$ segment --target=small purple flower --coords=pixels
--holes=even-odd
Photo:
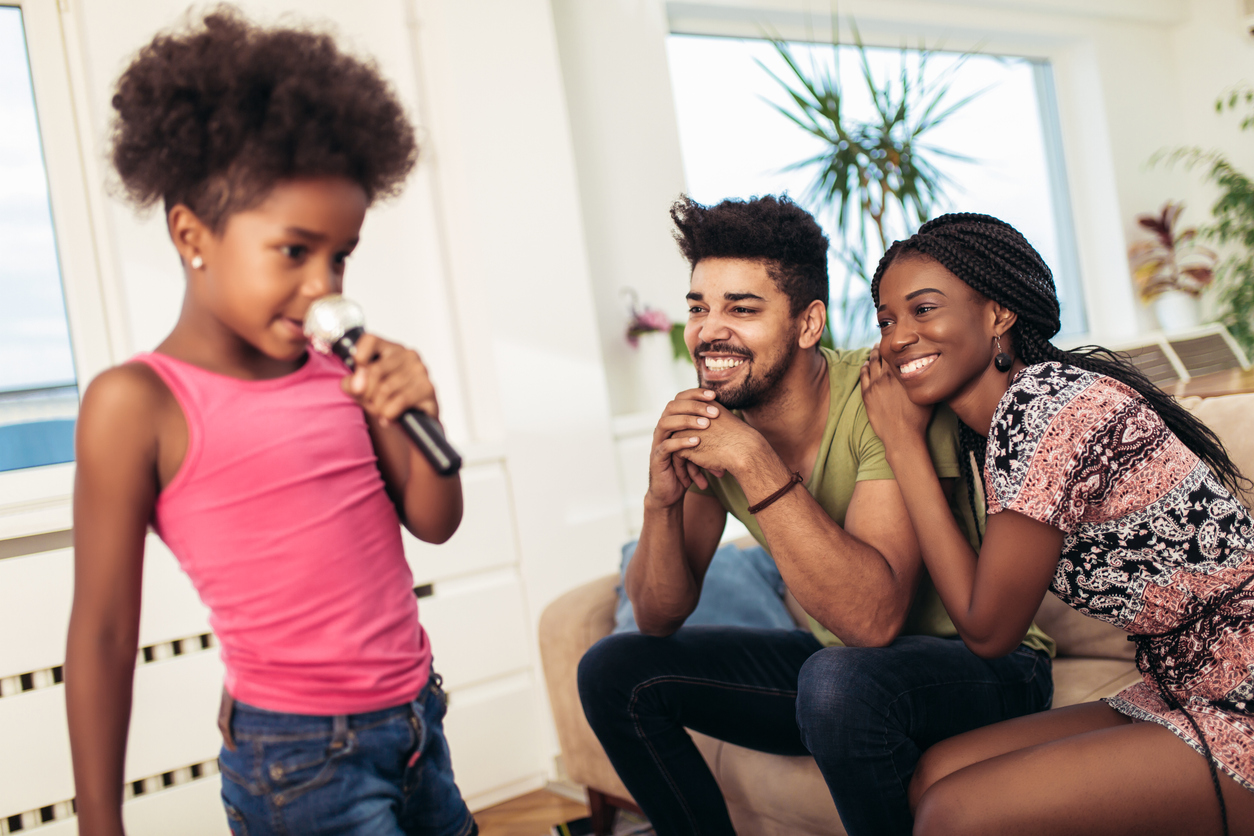
[[[632,305],[631,315],[626,334],[629,344],[636,348],[640,335],[655,332],[670,332],[672,323],[665,313],[657,309],[646,306],[641,310],[637,309]]]

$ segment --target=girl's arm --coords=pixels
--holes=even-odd
[[[873,363],[862,369],[863,398],[873,427],[884,443],[886,454],[901,490],[931,579],[962,639],[974,653],[988,659],[1009,653],[1023,640],[1053,576],[1061,550],[1063,532],[1009,509],[989,517],[985,537],[978,557],[956,523],[931,462],[925,435],[931,409],[912,405],[898,381]]]
[[[122,834],[121,800],[140,612],[144,539],[156,496],[156,414],[160,396],[150,371],[130,365],[103,372],[89,387],[82,402],[77,424],[73,527],[75,584],[65,665],[67,710],[75,781],[79,833],[85,836]]]
[[[458,528],[463,513],[460,476],[440,477],[417,450],[395,421],[407,408],[415,408],[439,419],[438,403],[425,367],[415,351],[365,333],[356,344],[357,371],[345,379],[344,390],[357,399],[365,411],[373,442],[385,483],[404,525],[419,539],[433,543],[441,543],[449,539]]]

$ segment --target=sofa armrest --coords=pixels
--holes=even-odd
[[[619,779],[584,716],[577,688],[577,673],[579,662],[588,649],[613,630],[618,575],[609,575],[578,587],[562,595],[546,607],[539,621],[539,643],[546,684],[567,775],[575,782],[624,799],[631,798]]]

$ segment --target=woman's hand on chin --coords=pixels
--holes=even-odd
[[[874,346],[860,371],[861,392],[871,425],[886,447],[892,444],[925,439],[928,424],[934,409],[934,405],[916,405],[909,398],[902,384],[891,373],[889,366],[883,362],[878,346]]]

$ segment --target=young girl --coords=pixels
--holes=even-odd
[[[466,834],[478,831],[454,783],[442,726],[445,707],[402,550],[398,520],[425,542],[443,542],[457,529],[463,507],[459,480],[438,477],[393,421],[408,407],[438,415],[435,393],[417,353],[369,334],[360,338],[356,373],[306,348],[302,321],[313,300],[341,289],[346,264],[371,201],[397,193],[417,158],[413,133],[395,96],[373,66],[339,52],[331,38],[297,29],[259,29],[229,11],[212,13],[188,31],[160,35],[141,51],[116,85],[113,161],[130,197],[140,206],[162,201],[187,284],[178,324],[156,350],[99,375],[84,396],[78,427],[74,520],[76,583],[65,671],[79,826],[82,835],[120,834],[123,769],[137,643],[144,537],[150,523],[175,554],[210,610],[226,670],[223,712],[222,796],[232,831],[238,834]]]
[[[883,440],[916,530],[930,532],[920,543],[929,573],[963,639],[975,652],[992,659],[1018,645],[1047,588],[1084,614],[1113,623],[1132,634],[1144,680],[1114,697],[1000,723],[944,741],[925,753],[911,784],[916,834],[1254,834],[1254,522],[1236,495],[1247,484],[1212,433],[1118,356],[1098,347],[1066,352],[1048,343],[1059,327],[1059,308],[1050,271],[1027,241],[1009,225],[984,215],[954,214],[935,219],[885,253],[872,282],[883,337],[862,372],[863,395],[873,427]],[[973,452],[983,472],[988,519],[979,559],[955,525],[923,442],[927,419],[935,403],[948,403],[960,418],[964,450]]]

